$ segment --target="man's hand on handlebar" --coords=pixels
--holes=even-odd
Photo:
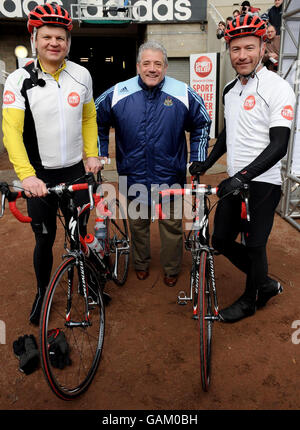
[[[39,179],[35,176],[31,176],[26,178],[22,181],[22,187],[24,190],[26,196],[30,198],[33,197],[43,197],[47,195],[48,193],[46,185],[43,181]]]
[[[101,158],[99,157],[88,157],[85,164],[85,168],[86,172],[92,172],[93,174],[97,174],[99,170],[103,169],[103,166],[101,162]]]
[[[197,161],[193,161],[189,168],[189,171],[192,176],[198,175],[202,175],[205,174],[205,173],[208,168],[205,162]]]
[[[217,196],[220,198],[230,193],[234,193],[234,191],[235,191],[239,192],[245,183],[244,179],[240,173],[237,173],[237,174],[231,177],[224,179],[218,186]]]

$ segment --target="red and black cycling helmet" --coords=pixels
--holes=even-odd
[[[238,37],[253,36],[261,37],[265,41],[267,36],[266,33],[266,24],[259,16],[250,14],[246,14],[244,15],[239,15],[233,20],[229,22],[224,33],[224,40],[228,43],[233,39]]]
[[[32,33],[34,28],[38,28],[44,25],[53,25],[65,28],[67,31],[71,31],[73,27],[72,20],[70,17],[68,12],[62,7],[55,3],[47,3],[44,5],[39,5],[34,8],[28,15],[28,20],[27,27],[29,32]]]

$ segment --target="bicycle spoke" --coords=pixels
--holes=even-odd
[[[90,320],[88,325],[83,324],[86,318],[86,300],[81,289],[81,273],[75,259],[70,258],[60,266],[49,285],[44,302],[42,313],[41,336],[42,359],[43,369],[50,386],[56,395],[64,399],[74,398],[87,389],[97,369],[101,355],[104,337],[104,306],[97,275],[92,266],[87,260],[84,264],[87,287],[97,285],[97,303],[94,303],[92,309],[89,305]],[[48,331],[59,328],[63,332],[69,348],[71,364],[67,365],[61,369],[54,365],[48,350]],[[70,280],[72,280],[72,295],[70,317],[75,326],[66,321],[66,310],[68,298]],[[70,279],[70,274],[73,274],[73,279]]]
[[[112,274],[112,278],[115,283],[120,286],[124,284],[127,278],[129,265],[129,255],[130,251],[129,244],[129,233],[127,221],[125,218],[125,214],[121,205],[117,198],[109,202],[109,210],[113,213],[113,218],[109,219],[108,224],[109,255],[109,262],[110,270]]]

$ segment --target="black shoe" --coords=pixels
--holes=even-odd
[[[248,317],[254,314],[256,310],[255,304],[255,300],[249,298],[242,295],[239,299],[230,306],[224,309],[219,312],[220,321],[225,322],[229,322],[231,323],[236,322],[246,317]]]
[[[39,293],[37,293],[33,304],[31,312],[29,318],[30,322],[35,325],[39,325],[40,316],[42,307],[43,299],[44,295]]]
[[[273,297],[283,292],[283,288],[279,282],[270,278],[269,279],[264,285],[263,285],[259,288],[258,293],[256,304],[257,308],[261,308],[265,306],[268,301]]]

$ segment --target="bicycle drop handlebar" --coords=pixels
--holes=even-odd
[[[155,212],[159,219],[165,219],[166,217],[162,210],[162,198],[166,196],[185,195],[215,195],[217,192],[217,187],[212,187],[209,185],[201,184],[197,184],[192,188],[171,189],[161,190],[159,193],[159,203],[155,204]]]
[[[217,195],[218,187],[212,187],[209,185],[199,183],[199,174],[197,177],[192,183],[192,188],[171,189],[161,190],[159,193],[159,203],[155,203],[155,212],[156,216],[160,219],[165,219],[166,217],[162,210],[162,198],[166,196],[185,195],[195,195],[193,196],[202,195]],[[250,221],[249,200],[249,184],[243,184],[242,188],[238,191],[241,195],[242,199],[243,207],[242,217]]]
[[[3,217],[5,209],[5,200],[7,199],[9,203],[9,208],[11,212],[17,220],[23,223],[29,223],[33,220],[31,218],[22,214],[18,209],[16,205],[16,201],[20,198],[28,198],[23,191],[11,191],[9,185],[3,181],[0,185],[0,191],[2,195],[1,200],[1,207],[0,218]],[[49,187],[47,190],[49,194],[53,193],[59,196],[66,192],[75,192],[81,190],[88,190],[89,194],[90,206],[91,211],[94,207],[93,188],[95,184],[95,180],[93,174],[90,172],[83,177],[88,181],[84,183],[72,184],[71,185],[65,184],[60,184],[53,187]]]

